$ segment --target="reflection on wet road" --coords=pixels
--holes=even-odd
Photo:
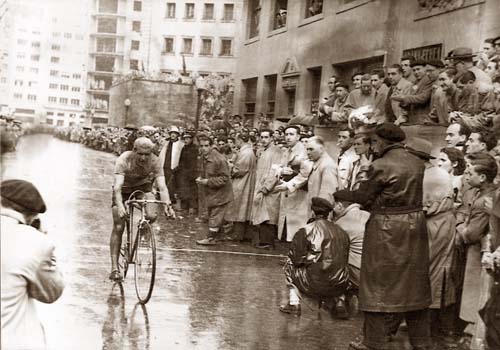
[[[278,307],[287,297],[279,254],[285,254],[285,249],[263,255],[250,246],[225,243],[204,249],[196,246],[194,241],[204,236],[206,228],[188,219],[173,221],[159,220],[163,231],[157,239],[158,255],[157,279],[151,300],[145,307],[137,304],[132,273],[122,286],[113,284],[107,279],[109,272],[109,250],[108,245],[111,226],[110,202],[115,156],[88,149],[78,144],[61,141],[44,134],[21,138],[17,153],[4,158],[3,178],[22,178],[34,182],[46,200],[48,211],[42,218],[44,227],[56,243],[59,263],[65,275],[67,286],[61,299],[53,305],[38,304],[51,349],[241,349],[346,349],[349,342],[358,336],[361,328],[361,317],[346,321],[332,319],[325,310],[318,311],[314,302],[303,306],[301,318],[280,314]]]

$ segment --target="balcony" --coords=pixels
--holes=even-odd
[[[124,34],[112,33],[104,33],[94,32],[89,35],[92,37],[100,37],[117,38],[123,38],[125,37]]]
[[[117,57],[122,56],[125,54],[122,52],[118,52],[100,51],[93,51],[89,53],[91,54],[89,55],[94,56],[104,56]]]
[[[97,12],[92,14],[92,17],[97,18],[117,18],[115,17],[122,18],[126,18],[126,15],[121,13],[109,13],[101,12]]]
[[[95,70],[90,70],[89,69],[88,74],[95,75],[113,76],[119,76],[122,74],[118,72],[101,71]]]

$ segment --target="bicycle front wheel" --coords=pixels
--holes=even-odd
[[[135,275],[135,283],[136,293],[140,303],[144,304],[148,302],[152,294],[155,280],[156,264],[156,249],[154,233],[149,223],[147,222],[143,222],[138,225],[138,231],[136,236],[135,251],[135,263],[134,267]]]

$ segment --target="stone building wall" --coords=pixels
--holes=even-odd
[[[167,126],[174,124],[185,127],[187,125],[179,125],[179,117],[184,118],[186,123],[194,123],[196,112],[197,92],[193,85],[141,79],[135,79],[120,83],[111,87],[110,92],[109,121],[109,125],[124,127],[127,124],[134,124],[139,127],[146,125],[152,126],[162,124]],[[126,99],[130,99],[130,106],[126,107],[124,103]]]

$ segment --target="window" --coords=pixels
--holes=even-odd
[[[99,12],[104,13],[117,13],[118,11],[118,0],[99,0]]]
[[[64,38],[69,39],[73,38],[72,37],[72,33],[64,33]]]
[[[73,79],[81,79],[81,74],[75,73],[72,75]]]
[[[31,55],[31,60],[34,61],[39,61],[40,57],[40,55]]]
[[[174,3],[167,3],[166,18],[173,19],[176,17],[176,4]]]
[[[275,0],[274,3],[272,23],[272,28],[273,30],[281,28],[286,27],[287,19],[287,14],[288,0]]]
[[[59,117],[63,117],[66,115],[63,113],[57,113],[57,116]]]
[[[311,82],[311,101],[310,112],[313,114],[317,114],[318,112],[320,92],[322,71],[321,67],[317,67],[315,68],[308,69],[308,70],[310,74]]]
[[[140,41],[136,40],[132,40],[131,45],[131,50],[139,50],[140,48]]]
[[[248,37],[251,38],[255,37],[259,35],[260,19],[260,15],[261,9],[260,0],[250,0],[249,5],[248,21],[249,25]]]
[[[62,33],[58,32],[53,32],[52,35],[54,37],[60,37],[60,34]]]
[[[57,97],[51,96],[48,97],[48,102],[51,102],[56,103],[57,101]]]
[[[31,45],[33,48],[40,48],[41,43],[39,42],[32,42]]]
[[[184,18],[187,19],[194,19],[194,15],[195,5],[194,3],[186,3],[185,6],[185,14]]]
[[[47,112],[47,116],[53,116],[54,114],[54,112]]]
[[[130,69],[133,70],[139,70],[139,64],[138,60],[134,59],[131,59],[130,62]]]
[[[256,109],[256,102],[257,82],[258,78],[254,78],[248,79],[242,81],[245,90],[244,107],[245,105],[244,112],[245,120],[249,120],[253,121],[255,115]]]
[[[52,44],[51,47],[52,50],[59,51],[60,49],[60,45],[54,44]]]
[[[74,92],[80,92],[80,87],[72,87],[71,91]]]
[[[59,103],[62,104],[67,105],[68,103],[68,98],[61,98],[63,97],[59,98]]]
[[[234,4],[224,4],[224,11],[223,20],[226,21],[233,21],[234,19]]]
[[[18,79],[14,81],[14,85],[17,86],[23,86],[23,82],[22,80],[18,80]]]
[[[81,34],[76,34],[75,36],[76,40],[83,40],[84,38],[85,37]]]
[[[133,21],[132,24],[132,30],[136,32],[140,32],[141,30],[141,22],[139,21]]]
[[[51,70],[50,72],[50,76],[57,77],[59,74],[59,72],[55,70]]]
[[[52,56],[51,59],[51,63],[59,63],[60,59],[59,57]]]
[[[116,58],[112,57],[99,56],[95,58],[95,63],[96,71],[113,72],[114,70],[115,59]]]
[[[33,81],[29,81],[28,86],[31,87],[36,87],[38,83],[39,82]]]
[[[23,96],[22,93],[14,93],[13,96],[15,99],[22,99]]]
[[[165,37],[167,38],[164,38],[165,43],[165,47],[164,52],[167,53],[174,53],[174,38],[170,37]]]
[[[38,74],[39,70],[38,68],[32,67],[31,66],[30,71],[31,73]]]
[[[57,124],[55,125],[59,126],[63,126],[64,125],[64,121],[62,120],[57,120]]]
[[[70,78],[70,74],[65,72],[62,72],[61,74],[61,78],[65,78],[68,79]]]
[[[27,99],[31,101],[35,101],[37,100],[37,96],[36,95],[28,94],[27,97]]]
[[[307,0],[305,18],[311,17],[322,13],[323,11],[323,0]]]
[[[50,83],[49,86],[50,89],[57,89],[58,88],[58,84],[52,83]]]
[[[97,38],[96,42],[96,46],[97,52],[111,53],[115,53],[116,49],[116,39],[114,38]]]
[[[200,53],[202,55],[212,55],[212,39],[204,38],[202,40],[202,45]]]
[[[47,117],[46,122],[48,125],[53,125],[53,119],[49,118],[48,119]],[[48,116],[48,113],[47,114]]]
[[[203,19],[206,20],[213,20],[214,18],[214,4],[212,3],[205,3],[204,6]]]
[[[184,38],[183,40],[183,44],[182,53],[185,54],[191,54],[192,52],[192,38]]]
[[[291,116],[295,115],[295,107],[296,93],[296,89],[289,89],[291,90],[286,90],[287,102],[287,113],[290,117]]]
[[[24,72],[24,67],[22,66],[17,66],[16,69],[17,72]]]
[[[17,42],[17,44],[21,45],[25,45],[27,42],[26,40],[22,39],[18,39]]]
[[[69,86],[67,85],[62,85],[61,83],[60,88],[62,91],[67,91],[69,90]]]
[[[265,76],[265,89],[267,102],[266,105],[266,115],[268,119],[273,120],[275,116],[276,96],[277,79],[277,75],[267,75],[269,76]]]
[[[220,56],[231,56],[232,54],[232,39],[221,39],[221,47]]]
[[[24,59],[26,57],[25,53],[19,53],[16,55],[17,59]]]
[[[80,100],[78,99],[71,99],[71,105],[78,106],[80,105]]]
[[[97,25],[97,32],[100,33],[107,33],[116,34],[117,32],[117,19],[115,18],[98,18]]]
[[[133,6],[134,11],[141,12],[142,10],[142,2],[140,1],[134,1]]]

